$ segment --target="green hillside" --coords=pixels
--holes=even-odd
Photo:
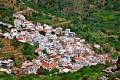
[[[73,31],[76,32],[77,36],[82,37],[80,38],[84,38],[90,43],[97,43],[103,46],[103,44],[110,43],[107,45],[112,47],[111,48],[113,47],[115,50],[120,51],[120,43],[119,39],[120,35],[120,0],[85,0],[27,0],[23,0],[26,4],[26,5],[31,7],[40,12],[47,13],[45,14],[51,13],[51,14],[59,17],[63,17],[69,20],[71,20],[71,23],[63,25],[64,28],[70,28],[72,32]]]
[[[32,8],[38,12],[39,13],[25,14],[24,14],[27,19],[33,21],[33,23],[39,22],[43,24],[44,23],[50,24],[54,27],[60,26],[64,28],[68,28],[72,30],[71,31],[75,32],[80,38],[84,38],[88,42],[93,44],[96,43],[103,47],[103,51],[102,53],[104,54],[108,53],[112,55],[110,56],[115,59],[119,56],[118,52],[120,52],[120,0],[20,0],[0,0],[0,21],[7,23],[13,24],[13,20],[12,14],[18,11],[26,9],[28,5],[28,7]],[[55,74],[49,72],[44,74],[45,75],[32,74],[24,76],[16,76],[15,74],[11,74],[1,73],[0,71],[0,80],[97,80],[97,78],[102,76],[106,74],[102,70],[110,66],[112,66],[112,64],[102,65],[104,64],[99,64],[94,66],[89,67],[85,67],[77,71],[78,72],[63,74],[59,74],[55,75]],[[20,55],[22,55],[31,60],[35,57],[36,57],[36,53],[34,53],[35,49],[36,46],[33,47],[26,43],[25,44],[17,42],[16,40],[12,40],[14,44],[10,44],[14,47],[18,46],[22,46],[22,49],[16,51],[22,51]],[[101,53],[102,52],[100,50],[94,49],[97,53]],[[20,62],[19,58],[15,59],[16,63]],[[14,54],[8,55],[8,54],[3,55],[2,53],[3,58],[5,56],[10,56]],[[22,1],[25,3],[24,6],[21,2]],[[4,44],[6,45],[3,48],[4,51],[4,48],[9,45]],[[112,47],[115,52],[111,51]],[[60,22],[59,19],[64,19]],[[49,74],[53,74],[52,76],[47,75]],[[41,72],[45,72],[44,70],[41,70]],[[23,58],[20,59],[23,60]]]

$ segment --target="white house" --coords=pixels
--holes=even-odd
[[[9,67],[13,66],[13,60],[7,59],[9,60],[5,60],[1,62],[1,66],[4,67]]]

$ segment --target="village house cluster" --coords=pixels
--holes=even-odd
[[[11,73],[13,71],[9,68],[12,67],[14,65],[13,60],[9,59],[5,60],[0,60],[0,66],[3,68],[0,68],[0,71],[4,71],[8,73]]]
[[[107,60],[111,60],[110,58],[107,54],[99,55],[92,51],[92,45],[90,44],[85,42],[85,39],[78,38],[75,34],[75,33],[70,31],[70,29],[65,29],[65,31],[60,27],[58,27],[54,29],[53,27],[46,24],[42,25],[40,23],[34,24],[33,25],[32,21],[27,21],[24,16],[20,14],[17,14],[13,16],[17,18],[14,21],[14,23],[15,27],[11,29],[11,32],[9,33],[7,32],[3,34],[5,37],[6,38],[13,39],[15,36],[19,41],[23,42],[27,42],[34,46],[35,43],[39,44],[39,47],[34,51],[37,52],[39,55],[40,56],[36,59],[31,60],[33,61],[25,61],[22,65],[21,69],[24,70],[25,74],[35,73],[36,75],[37,69],[41,66],[46,69],[50,71],[55,68],[59,69],[60,74],[61,73],[68,72],[74,72],[78,70],[84,66],[88,66],[95,65],[99,63],[103,63],[103,65],[106,61]],[[44,54],[43,51],[46,51],[48,55]],[[44,35],[39,32],[45,32],[45,35]],[[98,48],[99,48],[99,45],[94,46]]]

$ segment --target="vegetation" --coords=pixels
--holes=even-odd
[[[40,34],[45,36],[46,32],[42,31],[39,31]]]
[[[37,74],[42,75],[48,75],[49,73],[49,71],[41,67],[37,70]]]
[[[21,44],[23,43],[19,41],[15,38],[13,39],[12,40],[12,45],[17,49],[20,45]]]
[[[104,52],[100,49],[94,48],[92,49],[96,52],[94,53],[102,54]]]
[[[12,16],[14,9],[8,8],[10,9],[6,8],[3,7],[3,9],[1,6],[0,11],[0,20],[3,22],[13,24],[13,17]]]
[[[71,23],[65,24],[62,26],[64,29],[67,28],[71,29],[71,31],[75,32],[77,36],[81,38],[85,38],[87,42],[92,43],[96,43],[103,47],[103,53],[112,53],[112,54],[111,57],[115,59],[118,55],[118,53],[120,50],[120,26],[120,4],[119,0],[21,0],[24,1],[26,5],[34,9],[40,13],[32,13],[32,17],[29,15],[24,15],[26,16],[28,20],[33,20],[34,23],[38,22],[50,24],[51,25],[56,23],[60,23],[61,21],[56,20],[52,20],[50,16],[49,18],[49,13],[58,17],[66,18],[66,19],[71,21]],[[111,65],[107,65],[99,64],[95,66],[91,66],[90,68],[86,67],[85,67],[81,69],[76,72],[72,73],[52,75],[53,76],[48,76],[49,72],[41,68],[37,71],[40,75],[42,72],[47,76],[41,77],[39,75],[33,74],[18,77],[18,80],[40,80],[38,79],[45,80],[78,80],[76,79],[80,80],[87,79],[94,80],[104,75],[105,73],[101,71]],[[12,15],[14,11],[14,7],[12,8],[8,8],[3,4],[0,5],[1,6],[3,6],[0,9],[0,17],[1,21],[6,22],[4,23],[9,23],[13,24],[13,20]],[[34,51],[35,51],[35,46],[31,46],[31,45],[27,43],[23,44],[19,42],[15,39],[14,42],[15,42],[14,45],[16,47],[23,45],[22,50],[23,54],[28,56],[27,59],[31,59],[30,60],[34,58],[36,54]],[[0,78],[4,80],[14,80],[14,75],[9,75],[5,73],[1,75]],[[119,77],[119,73],[118,72],[115,76],[111,74],[109,78],[111,80],[113,80],[116,76]],[[17,64],[14,64],[18,67],[20,63],[17,63],[19,59],[15,59],[15,60]],[[7,30],[1,25],[0,24],[0,29],[4,29],[5,32]],[[97,49],[93,49],[98,53],[100,53],[102,52],[101,51]],[[111,52],[111,51],[112,48],[118,52],[114,53]],[[18,0],[18,1],[15,6],[18,6],[20,3],[20,1]],[[20,10],[22,10],[25,8],[21,7]],[[43,51],[43,53],[47,54],[46,51]],[[10,78],[9,79],[6,77],[4,76],[8,76]]]
[[[54,73],[54,71],[58,71],[59,70],[55,69],[50,72],[42,68],[40,68],[38,69],[38,74],[28,74],[28,75],[23,76],[19,76],[18,75],[17,80],[64,80],[62,79],[67,80],[83,80],[87,78],[89,80],[96,80],[97,78],[102,76],[106,74],[105,73],[101,71],[108,67],[114,65],[112,64],[105,65],[103,64],[99,64],[97,65],[89,67],[91,68],[87,67],[84,67],[76,72],[72,73],[68,72],[70,73],[66,73],[60,74],[61,73],[57,74],[52,74],[52,76],[50,76],[47,74]],[[4,77],[6,74],[5,72],[0,78],[1,79],[6,80],[7,77],[4,78]],[[9,79],[10,80],[14,80],[14,75],[8,75],[10,76]],[[42,75],[47,75],[45,76],[40,76],[38,75],[39,74]]]
[[[31,2],[24,0],[23,1],[27,4],[25,5],[29,6],[38,11],[42,14],[43,13],[47,14],[50,13],[53,15],[60,17],[63,17],[67,19],[72,21],[71,23],[63,25],[64,28],[70,28],[71,30],[72,31],[76,33],[78,37],[84,38],[88,41],[86,42],[92,43],[105,44],[105,45],[103,45],[105,53],[106,52],[111,52],[110,50],[112,46],[115,50],[119,49],[120,47],[118,44],[119,42],[118,43],[120,32],[120,21],[119,17],[120,15],[119,8],[120,2],[117,0],[112,1],[110,0],[75,0],[64,0],[60,1],[56,0],[40,0],[36,2],[37,1],[33,0]],[[42,17],[44,15],[40,16]],[[106,43],[107,43],[108,43],[107,46]],[[34,5],[36,6],[33,6]],[[117,49],[116,48],[117,46]]]
[[[111,56],[113,59],[117,59],[119,56],[118,52],[116,52],[111,55]]]
[[[46,50],[41,51],[44,53],[42,54],[46,54],[49,59],[50,57]]]
[[[120,72],[116,72],[114,73],[109,73],[108,77],[109,79],[107,80],[116,80],[117,77],[119,80],[120,76]]]
[[[33,46],[28,43],[24,43],[23,46],[22,51],[24,56],[25,55],[30,55],[26,58],[30,60],[31,60],[36,57],[36,51],[35,53],[36,46]]]
[[[1,40],[0,42],[0,48],[4,47],[4,42],[3,44]]]
[[[4,22],[5,23],[9,23],[13,25],[14,25],[14,21],[13,14],[14,13],[20,10],[26,9],[26,5],[24,5],[19,1],[21,0],[11,0],[7,1],[1,0],[0,3],[0,21]]]
[[[4,25],[0,24],[0,28],[2,32],[6,32],[7,30],[7,26],[2,26]]]

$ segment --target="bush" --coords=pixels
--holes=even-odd
[[[24,55],[35,55],[35,51],[36,47],[31,45],[28,43],[24,43],[23,46],[22,50]]]
[[[59,72],[59,69],[55,68],[49,72],[52,74],[56,73],[54,72]]]
[[[120,41],[120,37],[119,35],[118,41]]]
[[[17,67],[19,67],[23,64],[20,62],[15,62],[15,64],[13,64]]]
[[[39,31],[40,34],[45,36],[46,32],[42,31]]]
[[[108,45],[107,44],[103,44],[102,46],[104,51],[107,53],[111,52],[111,47]]]
[[[115,41],[115,38],[113,37],[109,37],[108,40],[111,41]]]
[[[0,44],[0,48],[4,47],[4,45],[1,41]]]
[[[106,33],[107,30],[103,29],[100,30],[104,33]]]
[[[19,44],[23,44],[15,38],[13,39],[12,40],[12,44],[15,48],[19,48],[17,47],[21,45]]]
[[[13,60],[15,59],[15,55],[13,55],[9,58]]]
[[[27,58],[27,60],[31,60],[35,57],[30,55],[29,55]]]
[[[37,74],[42,75],[48,75],[49,73],[50,72],[42,67],[41,67],[37,70]]]
[[[119,55],[117,52],[115,53],[113,53],[113,55],[110,56],[114,59],[118,59],[117,58]]]

